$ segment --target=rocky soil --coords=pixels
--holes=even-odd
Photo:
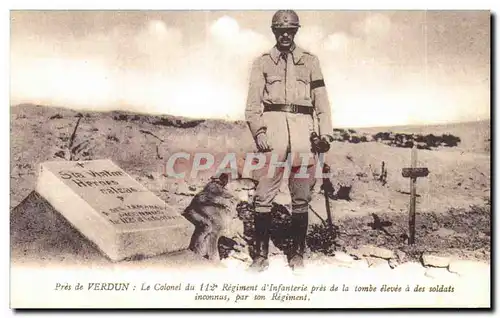
[[[333,229],[326,225],[325,201],[320,179],[316,185],[311,208],[308,241],[308,259],[324,262],[337,262],[369,267],[381,265],[392,267],[411,262],[452,271],[454,261],[465,260],[490,261],[491,231],[489,122],[417,128],[411,127],[390,128],[393,133],[403,132],[414,134],[457,137],[461,141],[455,146],[440,146],[418,151],[418,165],[428,167],[431,173],[417,182],[417,205],[416,244],[408,247],[408,220],[409,180],[401,177],[401,169],[410,165],[410,150],[374,141],[354,143],[349,140],[335,142],[327,159],[334,174],[332,181],[337,195],[330,198],[329,202],[333,215]],[[178,180],[165,175],[165,163],[171,154],[178,151],[208,151],[216,156],[228,152],[244,153],[253,149],[253,143],[243,122],[235,122],[195,120],[165,116],[152,116],[114,112],[107,113],[77,112],[72,110],[29,105],[11,107],[11,208],[15,207],[33,191],[35,184],[37,163],[50,160],[110,159],[169,204],[182,210],[210,176],[210,171],[194,179]],[[251,255],[251,215],[245,207],[249,192],[236,186],[233,190],[238,199],[238,217],[242,226],[220,242],[220,251],[224,262],[248,263]],[[285,184],[277,199],[274,212],[273,245],[273,257],[285,257],[290,235],[286,231],[289,220],[289,196]],[[44,247],[32,242],[19,245],[14,257],[21,259],[36,255],[57,258],[56,253],[46,253],[51,244]],[[358,134],[376,135],[377,130],[357,130]],[[17,217],[14,208],[11,213],[11,220]],[[47,231],[34,231],[40,235],[47,235]],[[76,252],[68,250],[66,256],[71,255]],[[385,178],[381,178],[385,169]]]

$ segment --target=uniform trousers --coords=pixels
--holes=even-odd
[[[307,213],[309,203],[311,200],[311,192],[316,182],[315,173],[316,164],[306,164],[302,166],[292,166],[289,164],[284,167],[280,167],[272,168],[271,160],[267,160],[265,168],[260,171],[259,182],[255,191],[254,202],[255,212],[262,213],[271,212],[272,204],[279,191],[282,182],[284,178],[288,178],[288,185],[291,197],[292,209],[292,213]],[[287,160],[293,154],[287,153]]]

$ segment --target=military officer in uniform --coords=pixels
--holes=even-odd
[[[303,267],[306,235],[308,227],[308,206],[311,199],[311,191],[315,183],[315,166],[317,158],[312,154],[304,165],[303,154],[311,154],[310,136],[316,129],[317,122],[319,139],[329,144],[333,139],[330,106],[323,76],[318,58],[295,44],[294,38],[300,26],[298,14],[291,10],[279,10],[272,16],[272,28],[277,44],[269,51],[254,60],[251,71],[245,114],[248,125],[259,152],[276,155],[279,162],[289,162],[291,166],[288,183],[292,201],[292,222],[293,244],[288,260],[290,268],[294,269]],[[255,221],[255,256],[250,268],[261,271],[268,267],[269,232],[271,223],[271,208],[284,176],[284,169],[277,169],[274,174],[261,176],[254,197]],[[307,177],[303,177],[306,170]]]

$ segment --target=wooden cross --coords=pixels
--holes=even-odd
[[[402,168],[402,176],[406,178],[410,178],[410,198],[409,221],[409,239],[408,243],[412,246],[415,242],[415,229],[416,207],[416,182],[418,177],[427,177],[429,173],[428,168],[424,167],[417,168],[417,148],[413,146],[411,153],[411,168]]]

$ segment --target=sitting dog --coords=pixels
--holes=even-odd
[[[196,194],[182,215],[188,220],[196,226],[190,242],[189,249],[198,254],[211,260],[219,259],[218,244],[219,238],[230,228],[234,228],[233,222],[238,220],[237,218],[236,207],[238,199],[228,191],[226,187],[229,181],[229,174],[222,174],[217,178],[213,177],[205,186],[202,191]]]

